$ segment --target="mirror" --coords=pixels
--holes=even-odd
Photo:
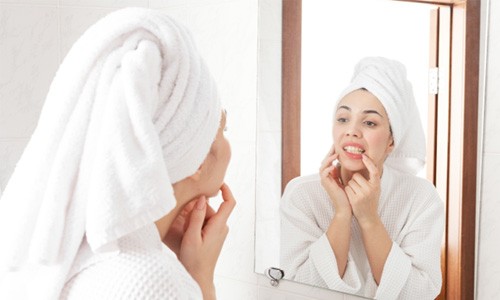
[[[393,1],[349,1],[350,3],[335,3],[335,7],[328,9],[316,2],[312,4],[303,1],[302,6],[302,82],[301,135],[300,158],[301,175],[315,172],[331,141],[330,129],[335,98],[346,85],[350,78],[355,62],[364,56],[380,55],[397,59],[403,62],[407,67],[409,78],[413,85],[416,99],[422,99],[421,118],[426,121],[429,110],[425,105],[428,99],[427,90],[429,59],[429,50],[430,12],[434,6],[420,3],[409,3]],[[265,145],[281,146],[281,133],[258,132],[257,180],[265,192],[260,192],[257,184],[256,251],[256,272],[263,273],[266,268],[280,266],[279,253],[280,228],[277,220],[279,214],[276,210],[280,198],[275,196],[281,189],[274,186],[278,180],[268,178],[275,174],[281,177],[279,172],[281,157],[276,151],[266,151],[273,147]],[[314,11],[312,21],[319,24],[319,29],[310,29],[316,37],[323,37],[323,44],[308,47],[308,39],[312,39],[308,32],[307,13]],[[330,49],[327,41],[341,40],[343,44],[369,45],[369,47],[357,47],[335,48],[335,43]],[[258,109],[259,119],[268,117],[274,120],[279,113],[272,115],[268,108]],[[435,167],[420,176],[438,180]],[[415,43],[418,39],[422,55],[417,58],[412,53],[416,51]],[[405,7],[411,12],[404,18],[404,12],[398,12],[396,6]],[[424,27],[422,35],[412,32],[417,28]],[[307,56],[308,48],[314,54],[309,63]],[[432,134],[432,122],[425,122],[423,127],[429,127]],[[448,79],[445,71],[439,85]],[[314,122],[307,122],[307,115],[313,116]],[[326,72],[326,76],[318,75],[318,69]],[[307,71],[317,75],[313,77],[306,75]],[[418,20],[410,18],[421,13]],[[428,143],[432,149],[433,136]],[[440,157],[438,148],[434,157]],[[362,25],[356,32],[355,25]],[[442,195],[443,200],[447,198],[446,193]],[[318,140],[325,145],[318,146]],[[316,104],[308,107],[309,102]],[[320,63],[312,62],[316,58]],[[341,28],[338,33],[334,28]],[[383,45],[390,46],[384,50]],[[290,179],[283,178],[284,183]],[[334,53],[342,53],[337,57]],[[258,89],[264,88],[262,83]],[[267,107],[271,104],[261,104]],[[273,101],[280,101],[277,97]],[[388,22],[385,26],[382,21]],[[443,98],[448,98],[446,93]],[[389,38],[395,36],[399,38]]]

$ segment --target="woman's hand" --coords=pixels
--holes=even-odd
[[[321,179],[321,183],[323,187],[329,196],[333,204],[335,211],[336,216],[352,217],[352,209],[341,181],[339,171],[333,163],[339,155],[335,153],[334,145],[332,147],[323,161],[319,171]]]
[[[191,275],[199,284],[203,292],[204,299],[215,299],[215,290],[213,284],[214,269],[224,242],[228,232],[227,221],[236,203],[234,198],[228,186],[224,183],[221,188],[223,202],[217,211],[207,218],[210,213],[208,207],[206,198],[202,196],[196,202],[190,214],[188,225],[183,236],[178,255],[179,259]]]
[[[180,213],[177,215],[172,223],[169,227],[167,234],[163,237],[163,243],[166,245],[179,257],[180,249],[183,238],[186,231],[188,227],[191,214],[196,204],[198,199],[194,199],[186,204],[182,209]],[[215,214],[215,212],[208,204],[205,215],[205,221]]]
[[[380,219],[377,209],[380,196],[380,173],[378,169],[370,158],[363,154],[362,160],[369,172],[369,180],[365,179],[361,174],[355,173],[345,187],[345,191],[351,205],[353,213],[361,227],[376,224]]]

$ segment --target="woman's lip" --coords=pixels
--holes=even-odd
[[[362,154],[365,153],[365,150],[362,144],[348,142],[343,145],[342,148],[343,151],[349,158],[358,160],[362,159]],[[351,152],[346,149],[347,147],[352,148],[356,148],[356,150],[360,149],[360,153],[352,152],[355,149],[351,149],[350,148]]]
[[[361,160],[362,158],[362,154],[357,154],[348,152],[344,150],[345,155],[352,159]]]
[[[365,149],[363,145],[355,143],[347,143],[342,146],[342,149],[346,151],[348,150],[351,150],[351,153],[357,152],[362,153],[366,152],[365,151]],[[346,149],[349,148],[351,149]]]

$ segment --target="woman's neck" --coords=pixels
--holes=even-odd
[[[160,236],[163,241],[167,234],[169,229],[176,217],[179,213],[180,211],[180,207],[176,206],[173,210],[171,210],[168,214],[156,221],[155,220],[155,224],[158,230]]]

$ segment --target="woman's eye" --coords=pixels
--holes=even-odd
[[[343,123],[347,122],[347,118],[337,118],[337,122],[342,123]]]
[[[372,127],[376,126],[376,123],[375,123],[371,121],[365,121],[365,124],[370,127]]]

